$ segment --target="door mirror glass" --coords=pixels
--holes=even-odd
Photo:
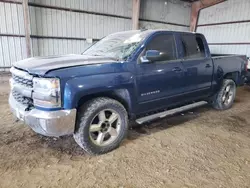
[[[160,61],[166,59],[166,53],[158,51],[159,50],[150,50],[146,51],[146,53],[145,58],[150,61]]]

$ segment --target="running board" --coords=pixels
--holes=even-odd
[[[204,105],[208,103],[205,101],[201,101],[199,102],[193,103],[188,105],[173,109],[169,110],[166,110],[166,111],[151,115],[140,118],[135,121],[139,124],[142,124],[146,122],[154,120],[158,118],[163,118],[167,116],[173,115],[177,113],[183,112],[184,111],[189,110],[193,108],[199,107]]]

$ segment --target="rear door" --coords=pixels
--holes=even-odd
[[[138,111],[142,112],[149,111],[163,107],[173,103],[179,102],[180,95],[182,95],[183,91],[184,81],[184,77],[183,66],[180,59],[177,59],[177,55],[176,44],[175,38],[173,34],[165,33],[167,34],[162,33],[156,35],[152,37],[148,43],[146,44],[145,48],[141,54],[138,59],[137,70],[137,76],[136,80],[137,84],[137,96],[139,103],[139,107]],[[142,62],[142,60],[145,56],[147,50],[155,50],[169,54],[166,59],[160,61],[148,62]]]
[[[205,47],[206,42],[203,36],[198,34],[186,33],[184,34],[180,34],[180,45],[182,48],[182,59],[183,57],[182,63],[184,68],[185,86],[185,93],[190,94],[191,94],[190,97],[194,98],[206,96],[210,94],[211,90],[213,70],[213,63],[211,57],[209,56],[209,52],[206,52]]]

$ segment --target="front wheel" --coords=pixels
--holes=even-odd
[[[213,97],[212,102],[213,107],[218,110],[226,110],[232,107],[235,98],[236,92],[236,85],[234,81],[230,79],[224,79],[221,87],[218,93]]]
[[[74,134],[74,138],[77,143],[81,147],[90,154],[94,155],[106,153],[118,147],[121,142],[126,136],[128,129],[128,119],[126,110],[121,103],[115,100],[108,98],[97,98],[88,102],[80,108],[78,113],[77,128]]]

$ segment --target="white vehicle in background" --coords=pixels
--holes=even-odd
[[[248,70],[246,78],[246,82],[249,86],[250,84],[250,57],[247,57],[248,62],[247,65],[247,70]]]

